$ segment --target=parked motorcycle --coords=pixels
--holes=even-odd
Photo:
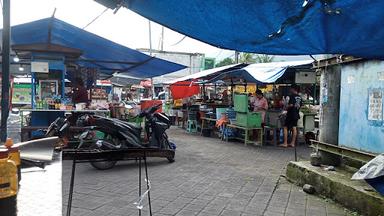
[[[91,149],[96,151],[111,150],[120,150],[132,148],[157,148],[167,150],[175,150],[175,145],[169,142],[166,130],[170,128],[171,123],[169,119],[165,114],[156,112],[161,105],[157,105],[141,111],[139,118],[145,118],[145,139],[141,138],[142,128],[133,123],[123,121],[118,119],[102,117],[89,112],[78,113],[74,112],[66,118],[57,118],[49,127],[45,136],[51,136],[56,135],[60,137],[66,145],[64,148],[80,149]],[[117,161],[95,161],[90,164],[97,169],[103,170],[113,168]],[[71,132],[70,129],[72,127],[80,128],[83,130],[80,134]],[[167,158],[169,162],[174,162],[174,156]]]

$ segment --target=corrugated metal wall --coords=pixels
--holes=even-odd
[[[384,78],[384,61],[366,61],[350,64],[342,65],[341,74],[340,110],[339,121],[339,145],[353,148],[368,152],[379,153],[384,153],[384,133],[383,114]]]

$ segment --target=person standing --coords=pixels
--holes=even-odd
[[[288,102],[286,109],[287,109],[287,112],[284,127],[284,143],[279,146],[284,147],[290,147],[288,146],[294,147],[296,143],[297,133],[297,123],[300,118],[299,112],[302,105],[302,98],[298,95],[299,89],[297,85],[293,84],[290,89],[291,96],[290,94]],[[288,131],[291,130],[292,132],[292,139],[289,145],[288,142]]]
[[[256,97],[254,99],[254,112],[260,112],[261,114],[262,122],[264,125],[265,121],[265,118],[266,112],[268,109],[268,102],[266,98],[264,96],[261,90],[257,89],[256,92]]]
[[[75,79],[74,84],[72,96],[72,102],[76,104],[79,103],[84,103],[88,105],[89,101],[88,91],[87,90],[84,85],[84,83],[82,79],[78,77],[78,78]]]

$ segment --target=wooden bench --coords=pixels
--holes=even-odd
[[[228,124],[224,127],[239,129],[244,131],[245,132],[244,139],[240,137],[234,137],[234,138],[239,140],[244,141],[245,146],[250,143],[262,146],[263,142],[263,128],[261,127],[254,127],[256,128],[250,127],[245,127],[232,124]],[[251,133],[255,130],[256,130],[259,132],[258,135],[259,141],[253,141],[249,140],[250,131]],[[226,141],[228,141],[228,137],[226,137]]]

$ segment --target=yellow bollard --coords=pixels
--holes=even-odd
[[[7,138],[7,139],[4,145],[9,151],[9,159],[13,161],[14,161],[15,165],[16,164],[18,172],[18,180],[20,183],[21,177],[21,164],[20,151],[18,147],[16,145],[15,147],[13,141],[11,138]]]
[[[18,185],[18,181],[17,166],[13,161],[9,159],[9,149],[0,149],[0,203],[1,215],[7,216],[11,216],[16,215],[17,211],[17,201]]]

